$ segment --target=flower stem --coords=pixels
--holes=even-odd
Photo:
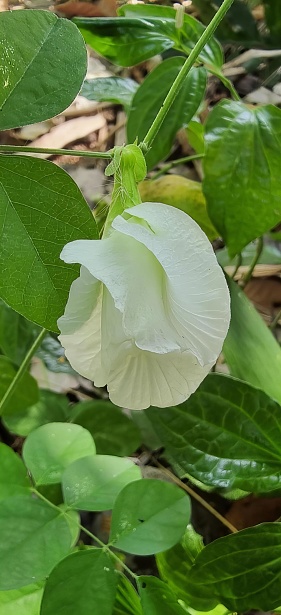
[[[14,153],[18,152],[27,153],[42,153],[52,155],[70,155],[80,157],[88,157],[95,158],[112,159],[112,150],[105,152],[98,152],[80,151],[68,149],[39,148],[35,147],[16,146],[10,145],[0,145],[0,152],[5,153]]]
[[[222,4],[213,18],[192,50],[175,80],[158,113],[155,119],[142,142],[143,149],[146,150],[151,147],[151,145],[159,130],[183,83],[187,75],[203,49],[215,31],[221,21],[235,0],[224,0]]]
[[[111,550],[109,546],[104,543],[96,536],[81,524],[77,520],[77,526],[104,550],[107,551],[110,556],[135,580],[137,579],[137,575],[135,575],[125,563]],[[54,509],[62,514],[66,517],[69,517],[67,510],[64,510],[50,501],[44,496],[35,488],[32,488],[32,492],[40,499]],[[73,522],[73,520],[71,517],[70,521]]]
[[[198,159],[202,159],[204,156],[204,154],[196,154],[184,157],[183,157],[166,164],[157,172],[153,175],[152,180],[158,179],[161,176],[167,172],[172,168],[182,163],[183,163]]]
[[[0,402],[0,416],[1,416],[6,405],[10,399],[14,391],[19,384],[21,379],[26,371],[33,356],[40,345],[47,331],[46,329],[42,329],[28,352],[25,357],[18,370],[14,378],[8,388],[6,392]]]
[[[241,282],[241,287],[244,289],[246,285],[247,285],[251,278],[256,265],[257,265],[259,259],[261,255],[263,248],[263,237],[259,237],[258,240],[257,246],[256,253],[251,263],[247,272],[244,276]]]

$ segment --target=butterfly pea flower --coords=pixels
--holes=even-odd
[[[167,407],[181,403],[194,392],[216,362],[229,326],[230,304],[228,288],[222,271],[218,264],[210,242],[195,221],[182,211],[164,204],[146,202],[127,209],[113,220],[110,234],[102,240],[79,240],[66,244],[60,257],[67,263],[81,263],[80,277],[73,282],[64,314],[58,322],[61,333],[60,338],[68,359],[75,370],[99,387],[107,386],[111,401],[119,406],[139,410],[150,406]]]

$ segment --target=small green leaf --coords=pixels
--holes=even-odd
[[[86,72],[87,58],[84,42],[77,28],[69,21],[59,18],[53,13],[46,11],[34,10],[2,12],[0,16],[1,39],[0,44],[0,53],[3,60],[0,75],[0,130],[11,128],[42,121],[58,114],[68,107],[79,92]]]
[[[281,523],[264,523],[259,525],[219,539],[206,546],[196,560],[194,566],[189,575],[189,582],[199,597],[202,588],[207,589],[209,593],[215,596],[232,612],[245,612],[251,610],[271,611],[280,604],[281,564]]]
[[[54,484],[60,482],[62,474],[66,467],[79,458],[95,454],[95,444],[89,432],[78,425],[71,425],[64,423],[52,423],[42,426],[31,432],[24,443],[23,452],[24,461],[28,469],[32,475],[36,485],[41,485]]]
[[[231,257],[237,254],[251,241],[268,231],[280,221],[281,217],[280,157],[281,151],[281,110],[271,105],[249,108],[242,102],[222,101],[209,115],[206,126],[205,137],[207,147],[204,162],[204,178],[203,187],[211,220],[226,242]]]
[[[32,345],[39,332],[39,328],[35,325],[13,310],[0,299],[0,346],[3,353],[19,366]]]
[[[95,613],[98,615],[112,615],[113,606],[115,598],[118,577],[109,555],[100,549],[87,549],[89,550],[79,551],[70,555],[58,564],[51,574],[47,581],[43,596],[40,615],[92,615]]]
[[[185,402],[179,406],[162,410],[150,409],[146,413],[160,437],[169,456],[187,473],[209,486],[232,489],[236,488],[257,493],[269,492],[281,487],[281,452],[280,448],[281,430],[281,407],[262,392],[245,383],[223,375],[211,374],[202,383],[195,393]]]
[[[9,447],[2,443],[0,443],[0,501],[14,495],[18,495],[27,494],[30,487],[30,483],[27,477],[26,468],[18,455]]]
[[[0,615],[40,615],[40,607],[43,591],[42,583],[38,583],[23,587],[19,589],[4,591],[0,591]]]
[[[6,562],[0,568],[0,590],[17,589],[44,579],[58,562],[69,552],[71,545],[71,536],[68,525],[61,512],[55,510],[45,503],[34,498],[30,495],[26,496],[22,495],[9,498],[1,503],[0,512],[0,554],[1,562]]]
[[[117,104],[122,105],[126,108],[130,107],[134,95],[139,86],[134,79],[117,77],[106,77],[102,78],[98,78],[85,80],[80,94],[90,100],[99,101],[110,101]]]
[[[281,404],[281,389],[280,384],[281,362],[281,350],[279,345],[261,317],[242,291],[232,280],[228,280],[231,297],[231,318],[230,327],[223,348],[223,353],[232,375],[246,381],[254,386],[263,390],[266,394],[274,399]]]
[[[128,141],[133,142],[137,136],[140,142],[142,141],[161,107],[164,100],[184,63],[184,57],[174,57],[164,61],[150,73],[139,87],[132,101],[131,109],[128,116],[127,131]],[[166,116],[163,124],[153,142],[153,146],[145,156],[148,170],[152,168],[161,160],[165,159],[170,151],[177,131],[183,126],[188,124],[196,112],[204,96],[206,85],[206,72],[204,67],[192,69],[186,78],[180,91]]]
[[[202,35],[205,29],[201,22],[195,19],[190,15],[184,14],[183,22],[181,27],[176,27],[176,21],[177,13],[175,9],[171,7],[144,4],[131,5],[133,4],[127,4],[122,6],[118,9],[118,13],[126,17],[142,19],[153,23],[156,30],[169,36],[174,43],[175,48],[189,55],[196,43]],[[221,46],[215,38],[211,37],[198,58],[208,66],[220,68],[223,63],[223,56]]]
[[[65,244],[73,240],[86,238],[91,239],[98,237],[95,221],[85,200],[75,183],[66,172],[48,161],[27,157],[1,155],[0,160],[0,225],[3,230],[0,253],[0,296],[14,309],[27,318],[48,329],[57,331],[57,319],[62,315],[68,296],[71,283],[77,277],[79,270],[75,265],[66,265],[60,258],[60,254]]]
[[[4,407],[5,416],[15,413],[16,414],[22,411],[29,406],[37,402],[39,394],[38,386],[34,378],[29,373],[25,373],[21,379],[18,386],[15,389],[10,399]],[[0,399],[2,399],[11,383],[16,375],[17,370],[12,362],[6,357],[0,355]]]
[[[143,615],[184,615],[187,611],[181,607],[176,596],[170,588],[162,581],[152,576],[139,576],[138,581],[138,585],[141,601],[143,611]]]
[[[141,479],[141,472],[138,466],[131,461],[127,459],[105,455],[91,455],[78,460],[67,467],[63,475],[62,480],[64,499],[68,507],[81,510],[98,511],[102,511],[112,509],[116,499],[121,490],[128,484],[134,481]]]
[[[89,431],[94,439],[98,454],[109,455],[128,456],[135,452],[141,443],[141,439],[140,432],[134,424],[121,410],[121,409],[110,402],[96,400],[92,401],[82,402],[75,405],[72,417],[72,422],[80,425]]]
[[[168,549],[180,540],[190,517],[190,502],[188,497],[183,491],[173,484],[151,479],[144,479],[127,485],[120,493],[115,503],[113,511],[110,538],[110,542],[117,548],[138,555],[150,555]]]
[[[49,390],[40,390],[38,402],[19,413],[8,415],[4,414],[3,421],[8,430],[20,436],[26,436],[32,431],[42,425],[54,422],[63,422],[67,420],[69,414],[68,409],[69,405],[66,396],[54,392]]]

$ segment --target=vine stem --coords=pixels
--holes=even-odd
[[[77,522],[77,527],[86,534],[93,540],[102,548],[109,553],[109,554],[118,564],[122,566],[125,571],[136,581],[138,577],[135,573],[133,573],[130,569],[110,548],[110,546],[104,543],[96,536],[86,528],[79,522]],[[68,517],[72,523],[74,519],[69,516],[67,510],[64,510],[58,506],[53,503],[40,493],[36,488],[32,488],[32,492],[40,499],[46,503],[51,507],[62,514],[66,517]]]
[[[157,172],[153,175],[152,180],[158,179],[161,176],[171,169],[180,164],[183,163],[195,160],[204,158],[205,154],[193,154],[195,155],[191,155],[183,157],[166,164]]]
[[[213,18],[192,50],[175,80],[159,111],[141,144],[146,151],[152,144],[167,114],[182,86],[185,79],[199,55],[215,31],[221,21],[235,0],[224,0],[222,4]]]
[[[232,533],[237,533],[238,529],[222,515],[213,507],[207,502],[196,492],[188,485],[182,481],[176,476],[168,469],[163,466],[158,460],[154,458],[154,461],[159,468],[164,473],[176,484],[189,494],[193,498],[199,503],[223,524]]]
[[[256,253],[251,263],[247,272],[244,276],[241,282],[240,286],[244,289],[250,280],[252,276],[254,269],[257,264],[262,252],[263,248],[263,237],[259,237],[258,240],[257,246]]]
[[[105,159],[112,159],[112,150],[105,152],[92,152],[67,149],[40,148],[33,147],[17,146],[4,145],[0,145],[0,152],[5,153],[12,153],[16,152],[29,153],[40,153],[54,155],[70,155],[80,157],[100,158]]]
[[[47,332],[47,330],[43,328],[40,332],[21,364],[14,378],[8,388],[6,392],[0,402],[0,417],[3,412],[3,410],[10,399],[14,391],[19,384],[21,379],[26,371],[33,356],[40,345],[43,339]]]

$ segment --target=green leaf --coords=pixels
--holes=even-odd
[[[0,130],[11,128],[42,121],[58,114],[68,107],[80,90],[86,72],[87,58],[84,42],[77,28],[69,21],[60,19],[51,12],[35,10],[24,11],[2,12],[0,16],[1,39],[0,44],[0,53],[3,60],[3,69],[0,74]]]
[[[110,101],[114,103],[122,105],[126,108],[130,106],[134,95],[139,86],[134,79],[117,77],[106,77],[102,78],[98,78],[85,80],[80,94],[90,100],[99,101]]]
[[[223,353],[232,375],[246,381],[254,386],[263,390],[266,394],[274,399],[281,404],[280,369],[281,371],[281,349],[277,342],[256,310],[240,288],[233,281],[228,280],[231,297],[231,320],[228,334],[224,343]]]
[[[187,611],[181,607],[176,596],[170,588],[162,581],[152,576],[145,576],[141,575],[138,579],[138,585],[143,611],[143,615],[184,615]]]
[[[135,452],[137,448],[141,445],[141,438],[139,430],[134,424],[121,410],[121,409],[110,402],[94,400],[96,401],[81,402],[75,405],[72,417],[72,422],[80,425],[89,431],[93,436],[98,454],[109,455],[128,456]]]
[[[118,577],[109,555],[100,549],[88,549],[90,550],[79,551],[70,555],[58,564],[51,574],[47,581],[43,597],[40,615],[88,615],[93,615],[95,612],[98,615],[112,615],[112,611],[114,602]]]
[[[14,391],[8,403],[4,407],[4,412],[5,416],[9,415],[13,413],[18,413],[22,411],[30,405],[37,402],[39,394],[38,386],[34,378],[29,373],[25,373],[21,379],[18,386]],[[2,399],[12,381],[16,375],[17,370],[12,362],[6,357],[0,355],[0,399]]]
[[[27,494],[30,487],[30,483],[27,477],[26,468],[18,455],[9,447],[2,443],[0,443],[0,501],[14,495],[18,495]]]
[[[188,579],[199,597],[202,586],[206,588],[210,594],[215,595],[231,612],[244,612],[254,609],[265,611],[270,611],[280,605],[281,561],[281,528],[280,523],[264,523],[217,540],[206,546],[196,560]]]
[[[165,203],[181,210],[186,213],[196,221],[211,241],[218,237],[218,233],[211,222],[207,213],[206,202],[202,189],[202,184],[200,183],[175,174],[167,174],[166,176],[153,180],[146,180],[140,184],[139,189],[143,201]]]
[[[214,225],[218,229],[227,245],[231,257],[237,254],[251,241],[268,231],[281,220],[280,160],[281,148],[281,110],[271,105],[248,109],[243,102],[223,101],[209,114],[206,126],[205,137],[207,146],[204,161],[204,178],[203,187],[207,202],[208,213]]]
[[[30,496],[21,495],[9,498],[1,503],[0,512],[0,552],[1,562],[6,562],[0,568],[0,590],[16,589],[44,579],[51,571],[58,561],[68,554],[71,544],[71,536],[68,525],[61,512],[53,509],[49,505]]]
[[[117,548],[138,555],[149,555],[168,549],[179,541],[182,536],[190,516],[190,502],[188,497],[183,491],[173,484],[152,479],[144,479],[127,485],[118,496],[113,509],[110,538],[110,542]]]
[[[38,327],[13,310],[0,299],[0,346],[3,353],[19,366],[32,345],[39,332]]]
[[[69,406],[68,401],[65,395],[58,394],[49,390],[39,390],[39,401],[21,412],[16,414],[6,415],[4,413],[3,421],[8,430],[20,436],[26,436],[32,431],[42,425],[54,422],[63,422],[67,420],[69,415],[68,408]]]
[[[84,198],[75,183],[66,172],[48,161],[18,156],[0,156],[0,225],[3,231],[0,253],[0,295],[11,307],[29,319],[50,330],[57,331],[57,319],[62,315],[68,296],[71,283],[77,276],[80,269],[75,266],[66,264],[58,258],[65,244],[73,240],[86,238],[91,239],[98,237],[95,221]]]
[[[271,37],[278,47],[280,46],[281,26],[281,6],[279,0],[262,0],[265,7],[265,16],[267,27],[269,28]]]
[[[257,493],[266,493],[281,487],[281,453],[280,449],[281,429],[281,407],[262,392],[245,383],[223,375],[210,374],[188,401],[176,407],[163,409],[160,414],[159,409],[148,409],[146,413],[160,436],[167,453],[187,473],[209,486],[231,489],[236,488]]]
[[[144,5],[127,5],[119,8],[119,14],[126,17],[108,18],[75,18],[74,21],[82,33],[87,44],[113,63],[122,66],[133,66],[167,50],[173,47],[182,52],[189,54],[204,31],[204,26],[190,15],[184,15],[184,21],[182,27],[176,28],[176,12],[173,8]],[[215,39],[211,38],[199,57],[200,61],[211,67],[222,68],[223,58],[221,47]]]
[[[259,34],[255,19],[246,3],[240,0],[235,0],[234,4],[229,9],[226,15],[216,30],[216,36],[222,41],[230,43],[239,43],[248,47],[261,45],[261,38]],[[222,0],[193,0],[193,3],[199,11],[201,20],[207,25],[215,15],[222,3]]]
[[[51,423],[43,426],[31,432],[24,443],[23,452],[24,461],[28,469],[32,475],[36,485],[45,484],[43,485],[52,484],[60,482],[62,474],[66,467],[78,459],[85,456],[95,454],[95,444],[89,432],[78,425],[73,425],[62,423]]]
[[[112,615],[143,615],[142,608],[141,610],[140,600],[138,595],[134,588],[127,578],[123,575],[119,575],[118,583],[115,601],[114,607]]]
[[[40,615],[40,607],[43,591],[42,583],[38,583],[23,587],[19,589],[4,591],[0,591],[0,615]]]
[[[128,142],[132,142],[137,138],[142,141],[155,118],[183,65],[185,60],[181,57],[174,57],[160,63],[145,79],[138,89],[133,99],[128,118],[127,129]],[[204,67],[192,69],[186,78],[173,104],[166,115],[165,120],[154,140],[153,146],[145,156],[149,171],[159,162],[167,157],[171,149],[177,131],[184,125],[188,124],[196,112],[204,96],[206,85],[206,72]]]
[[[81,510],[98,511],[103,511],[112,509],[116,499],[121,490],[128,484],[134,481],[141,479],[141,473],[140,468],[131,461],[127,459],[106,455],[99,455],[95,456],[91,455],[78,460],[67,467],[63,475],[62,480],[64,499],[68,507]]]
[[[187,604],[192,604],[191,596],[188,591],[189,587],[187,581],[190,570],[196,558],[204,547],[202,537],[197,534],[190,524],[180,542],[167,551],[156,555],[156,561],[160,576],[168,585],[177,597]],[[205,595],[206,602],[206,610],[212,607],[215,601],[202,590],[201,595],[201,601]]]
[[[157,30],[169,35],[174,43],[175,48],[189,55],[189,54],[201,36],[205,29],[202,23],[185,13],[181,28],[176,26],[176,21],[177,13],[174,8],[155,5],[140,4],[136,5],[127,4],[122,6],[118,9],[118,13],[126,17],[142,19],[153,22],[154,26]],[[198,58],[208,66],[212,66],[217,68],[221,68],[223,61],[223,55],[221,47],[217,40],[211,37]]]
[[[188,124],[186,131],[188,140],[188,141],[191,146],[197,154],[205,154],[204,126],[202,123],[194,119]]]

